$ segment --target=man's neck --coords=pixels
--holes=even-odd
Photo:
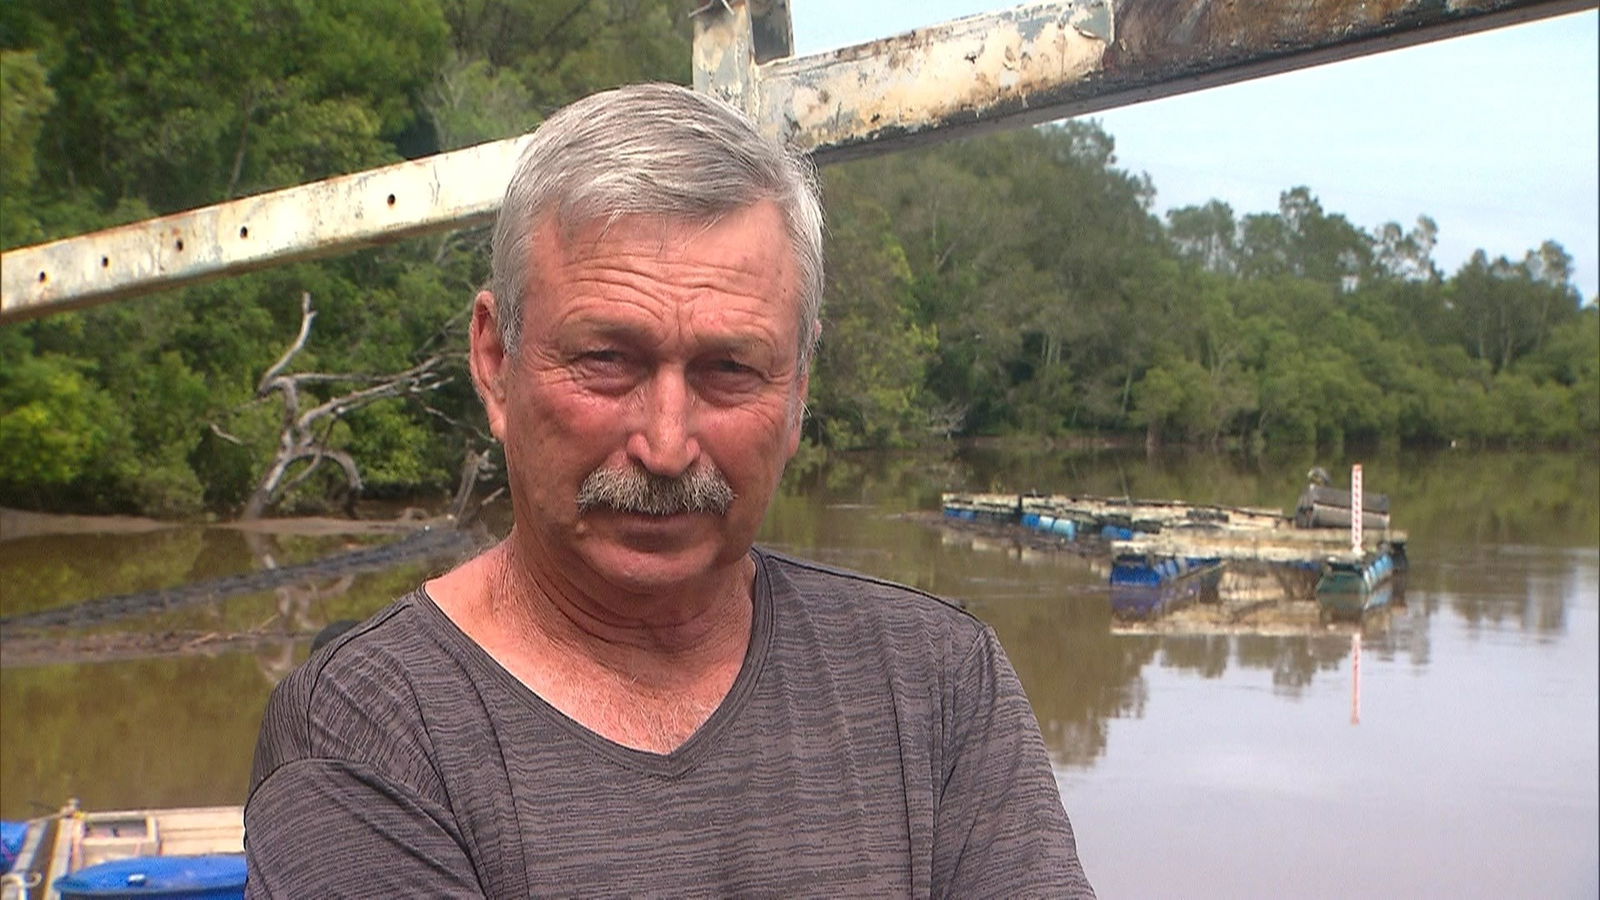
[[[550,567],[531,567],[511,539],[429,585],[430,592],[443,610],[499,663],[553,706],[582,725],[620,744],[665,753],[681,744],[712,714],[736,680],[752,635],[754,563],[748,558],[693,589],[655,596],[618,596],[582,589],[570,579],[547,577]]]

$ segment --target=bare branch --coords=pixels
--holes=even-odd
[[[293,458],[291,462],[301,459],[309,459],[310,463],[300,470],[291,480],[276,491],[279,495],[285,495],[290,493],[313,474],[323,461],[324,455],[319,449],[311,449]]]
[[[419,401],[419,405],[424,412],[447,423],[458,430],[469,432],[480,440],[493,443],[494,437],[473,423],[463,421],[449,415],[424,402]]]
[[[315,314],[309,293],[302,294],[302,318],[298,334],[288,350],[264,374],[258,386],[258,400],[275,391],[281,395],[284,404],[277,451],[240,515],[245,519],[258,518],[281,497],[306,481],[326,459],[340,465],[352,500],[365,487],[355,458],[343,450],[330,446],[334,427],[345,415],[383,399],[423,394],[449,382],[452,378],[439,370],[449,355],[439,352],[404,371],[386,374],[348,373],[282,373],[306,343]],[[329,399],[301,412],[300,389],[309,384],[365,384],[370,385]],[[291,466],[303,460],[310,462],[284,484]],[[213,425],[213,430],[226,437],[219,427]]]
[[[311,305],[311,294],[303,291],[301,301],[302,317],[297,337],[285,352],[263,375],[258,384],[257,395],[268,393],[269,385],[276,377],[303,348],[308,339],[311,326],[316,314]]]
[[[301,414],[296,421],[296,427],[305,428],[317,420],[329,416],[340,417],[349,412],[382,399],[432,390],[448,382],[449,378],[436,375],[431,371],[438,361],[436,357],[419,366],[393,376],[390,381],[334,398]]]
[[[224,430],[214,422],[208,423],[210,429],[214,434],[223,439],[236,445],[243,446],[244,442],[239,438]]]

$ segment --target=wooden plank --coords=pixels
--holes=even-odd
[[[175,855],[243,852],[244,823],[242,806],[193,808],[172,810],[156,810],[151,813],[157,821],[160,835],[160,850],[163,855]]]
[[[1111,553],[1147,553],[1159,556],[1218,558],[1226,560],[1245,560],[1276,563],[1318,562],[1329,560],[1355,562],[1360,558],[1352,552],[1347,531],[1339,529],[1301,529],[1286,528],[1257,532],[1218,532],[1206,530],[1174,530],[1111,543]],[[1375,551],[1385,541],[1406,542],[1406,533],[1398,531],[1365,535],[1364,546]]]

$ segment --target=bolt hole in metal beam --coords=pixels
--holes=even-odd
[[[0,258],[0,325],[287,263],[327,256],[453,227],[469,227],[491,221],[503,195],[505,182],[528,139],[518,137],[254,196],[44,244],[5,251]],[[100,265],[100,260],[115,258],[117,266]]]

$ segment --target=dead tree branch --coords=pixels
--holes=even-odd
[[[276,392],[284,403],[277,450],[241,513],[241,519],[259,518],[280,499],[309,478],[325,460],[339,465],[352,500],[363,489],[363,482],[357,462],[348,452],[330,445],[333,427],[343,416],[383,399],[429,393],[451,380],[440,370],[448,355],[440,352],[403,371],[384,374],[284,373],[306,344],[315,315],[309,292],[302,295],[299,333],[284,354],[263,374],[257,389],[258,401]],[[302,389],[311,384],[356,383],[371,385],[331,398],[302,411]],[[305,465],[290,479],[285,479],[297,462]]]

